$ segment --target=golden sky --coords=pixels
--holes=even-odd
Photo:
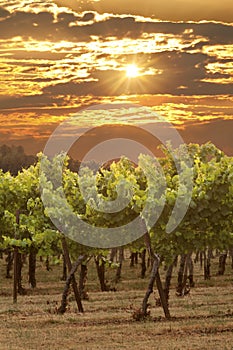
[[[233,37],[232,0],[215,1],[167,0],[160,1],[104,0],[94,1],[58,0],[38,1],[34,0],[6,1],[0,0],[0,143],[15,144],[22,144],[28,153],[39,151],[58,124],[81,109],[96,103],[123,102],[131,102],[150,107],[152,111],[157,112],[177,128],[187,142],[205,142],[210,140],[229,154],[233,154],[233,95]],[[80,120],[80,128],[126,121],[122,117],[115,118],[113,113],[97,118],[93,113]],[[133,123],[138,126],[141,122],[149,124],[153,122],[153,117],[143,118],[139,112]]]

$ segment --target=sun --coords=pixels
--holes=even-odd
[[[133,64],[129,64],[126,68],[126,76],[129,78],[134,78],[139,76],[139,67],[138,69],[137,65]]]

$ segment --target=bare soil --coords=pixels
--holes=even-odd
[[[83,302],[85,313],[79,314],[71,292],[68,311],[63,315],[56,314],[56,310],[60,303],[64,282],[60,281],[62,266],[52,266],[52,271],[47,272],[42,262],[38,262],[37,275],[37,288],[30,290],[27,285],[27,266],[24,267],[24,276],[23,281],[27,291],[27,295],[18,297],[18,304],[12,304],[12,279],[4,279],[5,269],[5,260],[0,260],[0,350],[35,350],[39,349],[58,350],[63,349],[67,350],[102,349],[110,350],[115,349],[135,349],[139,350],[156,349],[167,350],[190,349],[211,349],[228,350],[233,349],[233,272],[228,261],[225,276],[216,276],[217,266],[217,258],[212,264],[212,276],[210,281],[204,281],[199,265],[195,265],[195,286],[186,297],[176,297],[175,290],[177,271],[175,270],[172,282],[170,301],[171,320],[165,320],[161,307],[156,307],[157,290],[150,299],[150,319],[138,323],[133,318],[133,314],[141,305],[148,281],[149,271],[145,280],[140,279],[140,265],[130,269],[128,258],[123,263],[122,279],[116,287],[117,292],[100,292],[94,265],[90,263],[87,286],[89,294],[89,300]],[[106,272],[110,283],[116,271],[111,269]],[[161,272],[163,277],[164,272],[162,267]]]

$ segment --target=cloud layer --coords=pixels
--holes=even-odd
[[[233,120],[232,105],[233,77],[233,25],[229,23],[228,16],[229,1],[225,0],[221,3],[225,17],[221,13],[217,16],[217,2],[211,1],[211,7],[207,8],[208,2],[204,4],[198,1],[193,6],[193,17],[190,23],[191,10],[185,5],[183,9],[185,20],[179,21],[177,8],[185,4],[176,0],[177,6],[173,7],[173,22],[165,1],[158,6],[148,0],[145,7],[138,1],[134,2],[134,6],[130,6],[130,1],[122,2],[93,1],[79,2],[79,8],[76,1],[15,1],[1,2],[0,21],[0,142],[33,137],[46,138],[54,127],[67,116],[90,104],[115,101],[131,101],[150,106],[181,129],[186,130],[193,123],[193,130],[198,130],[194,125],[206,125],[215,120]],[[131,79],[125,75],[127,66],[133,63],[138,66],[139,76]],[[203,8],[203,18],[197,18],[197,10]],[[166,21],[163,14],[167,7],[167,16]],[[198,22],[197,19],[205,19],[209,21]],[[205,17],[208,8],[210,17]]]

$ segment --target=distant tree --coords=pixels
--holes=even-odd
[[[23,146],[9,146],[5,144],[0,147],[0,168],[5,172],[9,171],[13,176],[17,175],[20,170],[29,168],[31,165],[35,164],[37,160],[37,156],[33,155],[26,155]],[[81,164],[80,160],[74,159],[71,157],[69,157],[68,164],[68,168],[73,172],[78,172]],[[89,161],[85,161],[82,165],[87,166],[92,170],[96,172],[101,165],[97,162],[93,160]]]
[[[36,156],[30,155],[26,155],[22,146],[11,146],[11,147],[4,144],[4,145],[0,146],[0,169],[1,169],[5,172],[9,171],[12,175],[17,175],[18,171],[22,170],[23,168],[27,168],[31,165],[35,163],[36,159]]]

